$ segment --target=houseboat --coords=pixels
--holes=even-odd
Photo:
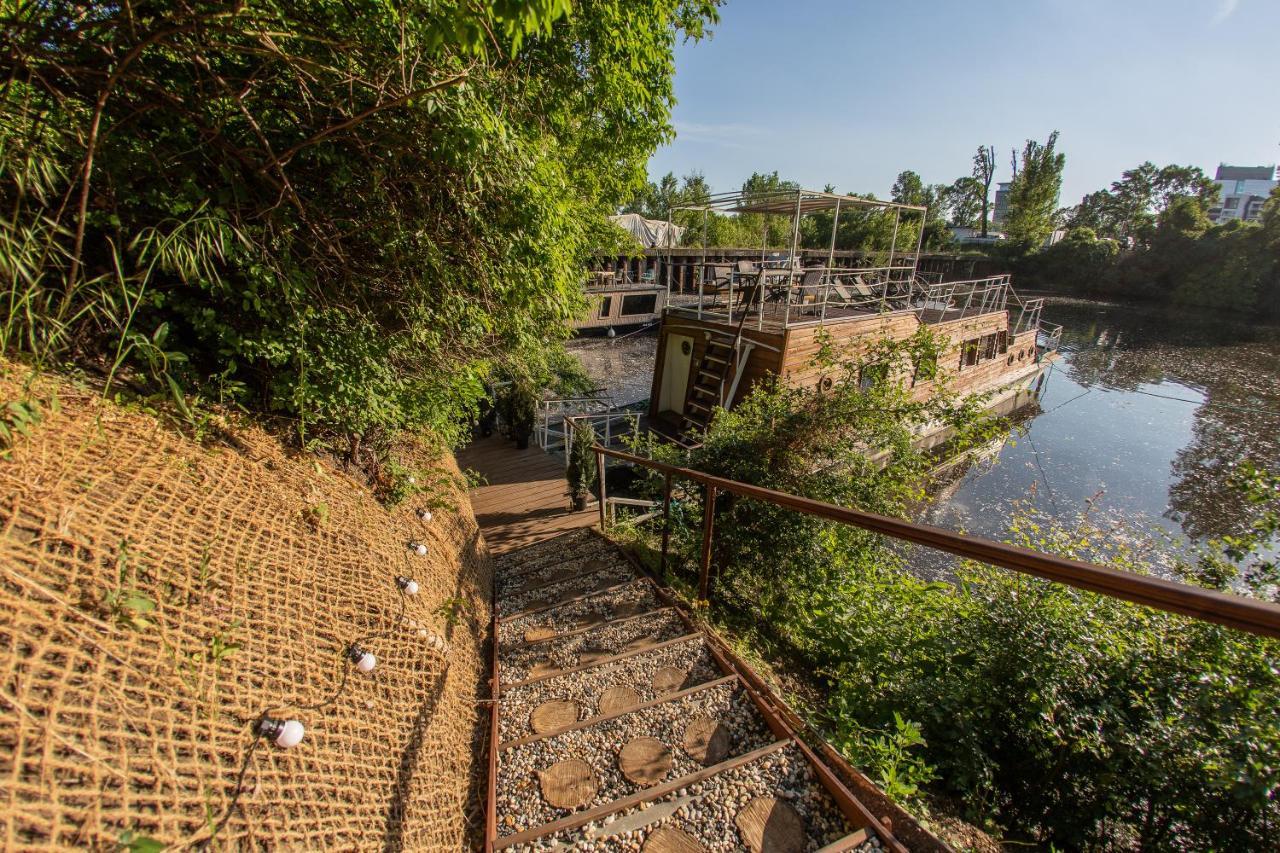
[[[670,264],[665,281],[660,280],[657,265],[646,261],[641,255],[622,264],[610,264],[611,268],[591,270],[585,283],[589,312],[574,326],[577,331],[603,329],[612,332],[618,328],[649,325],[658,321],[671,296]],[[668,221],[646,219],[636,214],[619,214],[610,218],[613,223],[631,235],[643,250],[661,249],[669,253],[680,240],[684,229]]]
[[[685,446],[695,445],[717,408],[730,409],[747,396],[754,384],[772,376],[800,386],[832,382],[814,358],[824,341],[848,353],[887,338],[906,339],[926,325],[944,341],[932,378],[916,378],[910,391],[920,400],[929,397],[943,380],[957,393],[989,395],[987,405],[1004,415],[1034,401],[1038,382],[1055,355],[1062,328],[1042,323],[1043,299],[1020,299],[1006,275],[946,282],[918,271],[922,228],[903,227],[906,221],[924,222],[926,208],[808,190],[790,190],[761,196],[726,195],[687,210],[709,214],[784,216],[792,218],[792,251],[773,254],[762,247],[759,260],[701,264],[696,298],[666,306],[661,315],[648,415],[651,428]],[[893,241],[880,264],[850,267],[832,265],[840,213],[871,208],[893,218]],[[815,264],[797,253],[801,217],[821,212],[831,217],[831,255]],[[902,252],[897,245],[899,233],[912,234],[913,250]]]

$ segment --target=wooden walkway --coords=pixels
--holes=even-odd
[[[593,502],[582,512],[571,512],[563,464],[533,444],[527,450],[517,450],[512,440],[496,435],[475,440],[457,455],[458,465],[478,471],[488,483],[470,491],[475,516],[492,553],[501,554],[552,538],[568,531],[594,525],[598,519],[597,503]]]

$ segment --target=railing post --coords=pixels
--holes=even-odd
[[[599,516],[600,528],[602,532],[606,530],[606,485],[604,455],[598,447],[595,450],[597,468],[598,486]]]
[[[705,490],[705,498],[699,582],[699,602],[707,603],[709,595],[711,554],[714,522],[714,511],[717,488],[711,484],[707,484]]]
[[[670,518],[672,476],[668,471],[664,477],[663,516],[663,526],[659,577],[666,580],[666,565],[671,531]]]

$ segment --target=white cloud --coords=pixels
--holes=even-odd
[[[701,123],[676,121],[674,125],[679,139],[686,142],[697,142],[729,148],[749,148],[748,141],[756,141],[762,134],[764,129],[753,125],[737,123]]]
[[[1218,0],[1218,6],[1217,10],[1213,16],[1211,23],[1214,25],[1220,24],[1232,15],[1237,9],[1239,5],[1239,0]]]

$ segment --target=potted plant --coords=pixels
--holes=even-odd
[[[518,449],[527,449],[530,435],[533,431],[536,418],[537,398],[531,386],[520,382],[512,384],[507,391],[502,414],[506,423],[509,437],[515,440]]]
[[[592,448],[596,440],[595,432],[590,422],[582,421],[566,421],[566,424],[572,424],[572,435],[569,450],[566,473],[572,505],[575,511],[584,510],[589,496],[596,480],[596,463]]]

